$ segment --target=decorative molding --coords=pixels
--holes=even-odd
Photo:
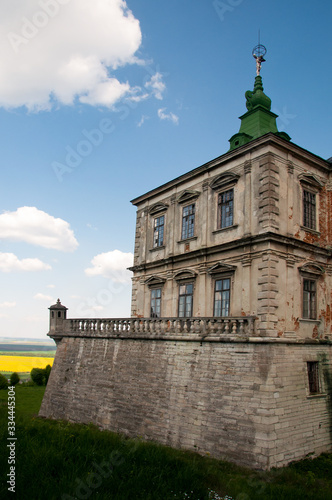
[[[181,193],[182,194],[178,197],[177,201],[180,205],[181,204],[196,200],[200,195],[201,193],[198,191],[190,190],[186,190]]]
[[[232,172],[226,172],[224,173],[213,178],[213,179],[210,184],[211,189],[216,190],[222,189],[228,186],[235,185],[240,177],[240,175]]]
[[[143,284],[150,286],[148,287],[156,286],[158,285],[163,286],[166,281],[166,278],[156,275],[155,276],[151,276],[143,282],[145,283]]]
[[[208,189],[209,185],[209,180],[204,180],[202,185],[203,191],[206,191]]]
[[[246,160],[248,161],[245,161],[244,166],[244,173],[247,174],[251,173],[252,165],[252,164],[250,160]]]
[[[241,260],[242,267],[246,267],[251,266],[252,262],[252,256],[247,254],[243,256]]]
[[[169,207],[169,205],[165,203],[161,202],[157,202],[159,203],[156,203],[149,208],[149,214],[153,216],[166,211]]]
[[[294,173],[294,165],[292,161],[288,161],[287,164],[288,173],[291,175],[295,174]]]
[[[197,273],[189,269],[182,269],[174,274],[174,279],[177,281],[181,281],[191,279],[191,280],[196,279],[197,275]]]
[[[324,268],[320,265],[316,263],[310,262],[308,262],[298,268],[300,273],[303,274],[307,274],[312,275],[316,277],[320,276],[325,273],[325,268]]]
[[[237,268],[237,266],[227,264],[221,261],[220,261],[214,265],[207,270],[208,273],[213,275],[214,274],[219,274],[228,272],[229,273],[234,273]]]
[[[299,179],[301,183],[306,184],[317,189],[321,189],[324,187],[325,181],[324,181],[316,175],[315,175],[311,173],[303,173],[298,176]]]

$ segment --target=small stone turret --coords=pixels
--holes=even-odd
[[[61,304],[60,298],[58,299],[56,304],[53,305],[49,308],[50,312],[50,330],[48,335],[53,338],[57,342],[56,336],[57,332],[61,333],[63,330],[63,322],[66,318],[68,308]]]

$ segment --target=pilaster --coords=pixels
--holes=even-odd
[[[279,230],[279,185],[280,187],[279,178],[279,167],[274,164],[272,155],[268,153],[259,166],[259,181],[260,185],[259,190],[259,223],[261,228],[265,230]]]

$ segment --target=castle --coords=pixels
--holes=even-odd
[[[240,131],[231,137],[229,152],[133,200],[137,213],[133,277],[131,318],[66,319],[67,309],[60,302],[50,307],[50,335],[57,343],[57,353],[40,412],[41,416],[95,424],[106,429],[196,451],[261,469],[284,465],[307,455],[332,450],[332,329],[331,324],[332,272],[332,164],[291,142],[287,134],[278,130],[270,99],[264,92],[260,71],[264,53],[254,54],[258,65],[253,91],[246,92],[247,111],[242,117]]]

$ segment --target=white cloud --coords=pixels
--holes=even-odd
[[[50,302],[54,302],[54,300],[52,296],[46,295],[42,293],[36,293],[33,298],[39,300],[44,300]]]
[[[90,261],[93,267],[85,269],[86,276],[95,276],[100,275],[104,277],[109,278],[116,282],[123,283],[131,282],[131,272],[126,269],[133,265],[133,253],[125,253],[118,250],[114,250],[109,252],[99,254]]]
[[[44,247],[50,249],[54,249],[69,252],[73,251],[77,248],[78,243],[68,223],[60,218],[56,218],[34,207],[20,207],[14,212],[5,212],[0,215],[0,239],[14,241],[23,241],[27,243]]]
[[[0,105],[6,108],[24,106],[34,111],[51,109],[52,104],[59,103],[67,105],[73,104],[76,99],[83,103],[110,107],[123,96],[130,92],[131,88],[129,82],[120,82],[114,75],[117,68],[129,64],[140,63],[135,55],[140,46],[142,37],[139,22],[128,8],[125,0],[28,0],[17,0],[10,2],[0,2],[0,35],[3,42],[0,57]]]
[[[152,76],[150,81],[146,82],[145,86],[147,89],[151,89],[154,95],[158,100],[162,100],[163,98],[163,93],[166,89],[166,85],[162,82],[162,74],[158,72],[157,72]]]
[[[2,303],[0,303],[0,308],[11,308],[16,306],[16,302],[12,302],[6,301]]]
[[[149,117],[145,115],[142,115],[141,119],[137,125],[139,127],[141,127],[148,118],[149,120]]]
[[[48,287],[47,288],[55,289],[53,288],[57,287],[53,284],[50,284],[46,286]]]
[[[162,108],[158,110],[158,115],[161,120],[168,120],[174,123],[174,124],[178,124],[180,118],[171,112],[167,114],[166,112],[165,114],[166,108]]]
[[[17,256],[12,253],[0,253],[0,272],[13,272],[17,271],[30,272],[47,270],[51,270],[51,266],[47,264],[36,258],[28,258],[19,260]]]

